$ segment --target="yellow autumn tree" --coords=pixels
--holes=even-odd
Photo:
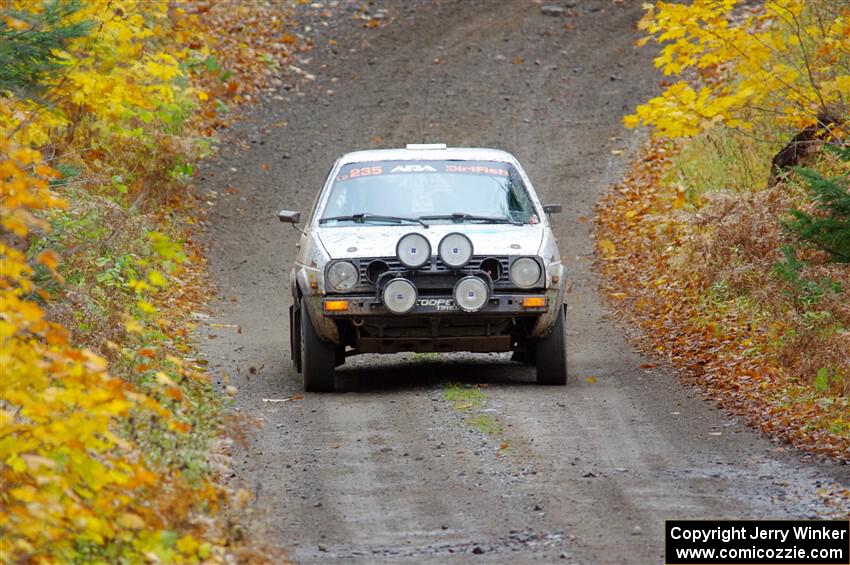
[[[60,15],[62,27],[87,26],[87,32],[67,39],[63,46],[52,49],[50,54],[55,70],[36,77],[42,92],[38,98],[0,84],[0,129],[18,143],[40,147],[58,140],[74,124],[74,135],[93,129],[101,142],[112,135],[137,136],[143,132],[142,125],[155,121],[169,125],[182,118],[192,105],[192,95],[203,95],[188,85],[186,73],[179,64],[188,56],[188,48],[163,50],[172,32],[169,16],[169,3],[165,0],[93,0],[58,3],[62,10],[56,13],[57,6],[26,0],[12,0],[12,8],[0,24],[20,34],[32,34],[35,40],[56,25],[55,19]]]
[[[123,527],[145,526],[145,519],[127,510],[134,486],[153,483],[157,478],[134,458],[122,453],[128,446],[110,429],[114,418],[126,414],[137,402],[126,384],[107,375],[105,360],[87,351],[75,349],[68,342],[65,329],[44,319],[44,312],[33,299],[35,288],[30,280],[32,268],[22,252],[0,241],[0,366],[3,372],[0,381],[0,476],[3,484],[0,533],[0,553],[6,558],[28,559],[48,556],[72,555],[73,547],[88,540],[95,544],[115,536]],[[33,150],[4,144],[0,172],[0,223],[4,231],[24,239],[31,228],[45,229],[45,224],[31,213],[35,210],[65,205],[49,190],[47,180],[56,174],[41,162],[41,155]],[[46,253],[39,259],[50,269],[55,268],[55,258]]]
[[[642,124],[652,127],[657,134],[669,137],[689,137],[718,124],[739,130],[751,131],[762,121],[789,132],[798,132],[810,128],[811,134],[826,138],[846,138],[848,134],[848,105],[850,101],[850,4],[828,0],[768,0],[759,8],[742,7],[740,0],[695,0],[689,4],[662,2],[645,5],[646,13],[638,26],[648,34],[639,44],[654,40],[663,46],[654,64],[667,76],[680,78],[658,96],[639,106],[634,114],[623,118],[629,128]]]
[[[190,360],[192,326],[186,320],[205,295],[189,281],[200,279],[196,248],[182,240],[182,221],[194,221],[181,199],[196,159],[209,150],[215,129],[226,123],[227,105],[260,88],[277,67],[266,47],[283,60],[295,49],[296,37],[283,31],[287,19],[280,6],[257,2],[208,3],[167,0],[2,0],[0,8],[0,563],[229,562],[240,549],[232,537],[236,513],[226,490],[214,484],[207,450],[220,425],[220,403],[198,360]],[[237,500],[243,506],[249,497],[243,490]]]
[[[46,316],[47,304],[56,297],[34,282],[41,271],[61,285],[60,256],[48,247],[35,252],[30,244],[50,235],[50,221],[70,206],[50,185],[62,177],[50,164],[65,155],[79,155],[82,150],[104,154],[124,145],[134,145],[124,156],[153,147],[162,154],[158,136],[189,114],[196,94],[180,64],[187,51],[174,41],[168,18],[169,3],[161,0],[67,0],[47,1],[13,0],[0,7],[0,37],[3,41],[0,74],[0,562],[176,562],[221,561],[223,541],[210,539],[209,526],[190,518],[200,510],[214,511],[221,494],[205,477],[187,478],[180,470],[159,464],[130,439],[132,431],[154,426],[176,436],[188,432],[182,393],[176,382],[194,378],[178,358],[170,359],[171,376],[151,364],[150,384],[140,388],[109,373],[105,357],[72,343],[69,330]],[[128,293],[139,296],[138,308],[155,309],[142,297],[155,291],[149,285],[144,293],[140,281],[129,281]],[[143,331],[143,315],[128,321],[128,333]],[[149,279],[156,288],[165,284],[163,275],[151,270]],[[62,36],[37,57],[30,56],[41,44]],[[174,245],[161,235],[152,245],[164,247]],[[129,338],[121,354],[134,359]]]

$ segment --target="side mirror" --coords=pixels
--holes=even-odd
[[[548,214],[558,213],[562,213],[562,204],[548,204],[543,206],[544,212]]]
[[[287,210],[283,210],[278,213],[278,217],[280,221],[285,223],[296,224],[300,222],[300,212],[296,211]]]

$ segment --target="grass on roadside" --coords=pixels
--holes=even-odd
[[[456,383],[448,383],[444,388],[443,397],[448,401],[454,403],[455,409],[464,410],[480,406],[486,399],[486,395],[478,386],[469,386]]]
[[[473,417],[468,420],[469,425],[474,429],[483,434],[493,436],[497,436],[503,434],[503,428],[496,419],[488,415],[480,414]]]
[[[767,142],[757,142],[749,133],[723,128],[717,128],[704,132],[691,140],[681,151],[679,157],[672,162],[663,182],[667,184],[683,190],[686,203],[696,208],[703,206],[705,193],[722,191],[728,193],[751,192],[753,188],[766,186],[774,144]],[[779,139],[779,131],[769,134]]]
[[[453,403],[454,409],[465,414],[464,420],[470,428],[482,434],[490,436],[499,436],[503,434],[503,428],[497,419],[487,414],[483,414],[479,410],[487,401],[487,394],[478,386],[450,382],[444,385],[443,396],[446,401]]]

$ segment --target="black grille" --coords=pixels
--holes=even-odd
[[[455,271],[463,273],[468,273],[479,271],[483,261],[487,259],[494,258],[498,260],[502,267],[502,276],[500,280],[506,280],[509,267],[509,256],[481,256],[473,256],[467,264],[463,268],[455,270],[443,264],[438,256],[432,256],[428,263],[421,268],[416,270],[417,273],[449,273]],[[361,284],[366,285],[370,284],[366,273],[368,265],[375,260],[380,260],[387,264],[391,272],[397,272],[410,270],[403,266],[398,259],[394,257],[390,258],[383,257],[372,259],[359,259],[358,266]]]

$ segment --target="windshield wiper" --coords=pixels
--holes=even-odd
[[[363,223],[370,220],[378,221],[401,222],[409,222],[418,223],[427,228],[429,227],[427,223],[423,221],[423,218],[404,217],[398,216],[384,215],[368,213],[357,213],[357,214],[337,216],[322,218],[318,220],[320,224],[330,221],[352,221],[356,223]]]
[[[420,219],[425,220],[452,220],[459,223],[466,221],[480,221],[490,223],[509,223],[515,225],[524,225],[524,222],[523,222],[506,217],[497,217],[483,216],[464,213],[451,213],[453,214],[420,216]]]

